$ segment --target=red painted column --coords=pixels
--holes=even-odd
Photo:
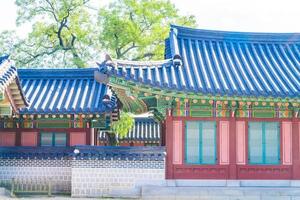
[[[174,178],[173,175],[173,166],[172,162],[173,154],[173,134],[172,136],[173,128],[173,123],[172,116],[167,115],[165,122],[166,132],[165,130],[166,138],[166,154],[167,152],[166,159],[166,179],[170,179]]]
[[[15,130],[16,135],[16,139],[15,144],[17,146],[21,146],[21,130],[23,129],[17,128]]]
[[[234,116],[232,116],[230,117],[229,132],[229,168],[229,173],[228,178],[231,179],[237,179],[237,170],[236,153],[236,120]]]
[[[292,168],[292,179],[300,179],[300,120],[294,117],[293,116],[292,123],[292,163],[293,161]]]

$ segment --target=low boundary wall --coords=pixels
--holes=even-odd
[[[76,146],[67,148],[53,147],[6,147],[0,148],[0,185],[9,187],[13,178],[25,180],[38,179],[48,179],[51,183],[53,193],[70,193],[75,197],[91,197],[124,195],[131,196],[138,193],[141,183],[162,183],[165,179],[165,152],[163,147],[109,147],[87,146]]]

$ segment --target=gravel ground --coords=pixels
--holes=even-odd
[[[114,199],[108,198],[73,198],[66,196],[55,196],[51,197],[43,196],[33,196],[23,197],[9,198],[4,196],[0,196],[0,200],[31,200],[29,199],[38,200],[130,200],[128,199],[122,199],[112,198]]]

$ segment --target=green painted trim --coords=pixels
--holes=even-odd
[[[199,144],[200,142],[199,149],[199,164],[203,164],[203,129],[202,122],[200,122],[198,123],[199,127],[198,126],[199,130],[199,141],[200,139]]]
[[[196,93],[178,91],[165,89],[155,88],[149,85],[145,85],[131,81],[125,80],[121,78],[112,76],[110,78],[110,82],[107,84],[109,85],[116,88],[127,90],[127,91],[132,89],[144,92],[148,92],[151,93],[165,96],[182,98],[197,99],[219,100],[238,101],[248,101],[269,102],[300,102],[300,98],[279,98],[267,97],[267,98],[262,96],[258,97],[252,96],[248,97],[242,96],[233,96],[235,97],[227,96],[218,96],[220,95],[213,96],[208,94],[208,95],[200,93],[194,94]]]
[[[0,115],[3,116],[11,116],[12,114],[12,107],[9,105],[0,105]]]

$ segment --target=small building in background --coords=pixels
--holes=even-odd
[[[127,135],[123,138],[118,138],[120,147],[121,146],[164,146],[162,132],[163,132],[162,128],[161,123],[157,121],[152,117],[135,117],[134,120],[134,125]],[[99,131],[98,136],[98,145],[102,146],[106,146],[109,145],[108,140],[107,133],[104,131]]]
[[[116,109],[117,98],[107,86],[98,82],[94,78],[94,74],[95,68],[83,69],[21,69],[17,71],[12,65],[9,69],[5,69],[8,61],[4,61],[1,65],[0,69],[6,70],[8,75],[4,74],[2,80],[8,80],[8,83],[4,83],[5,88],[5,98],[0,102],[2,110],[0,121],[0,146],[62,146],[85,145],[96,145],[96,132],[99,130],[110,130],[111,115]],[[13,111],[7,112],[10,108]]]

